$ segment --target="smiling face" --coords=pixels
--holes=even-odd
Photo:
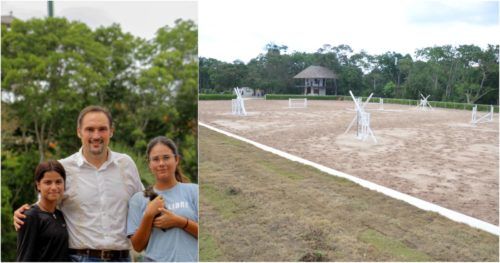
[[[42,179],[36,183],[37,190],[40,192],[41,198],[45,199],[51,202],[56,201],[61,198],[64,192],[64,185],[65,185],[63,177],[58,172],[54,171],[48,171],[44,173],[44,174]]]
[[[105,113],[101,112],[89,112],[82,118],[80,127],[77,130],[78,136],[81,140],[83,149],[84,156],[93,158],[106,156],[106,151],[112,136],[113,131],[110,126],[109,121]]]
[[[180,157],[174,155],[173,151],[167,146],[161,143],[157,143],[156,145],[152,147],[149,156],[149,167],[151,171],[155,176],[157,182],[166,183],[171,182],[171,180],[175,180],[175,174],[176,168]]]

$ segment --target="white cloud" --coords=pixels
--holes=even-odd
[[[54,1],[54,12],[55,16],[65,17],[71,20],[77,20],[86,23],[89,27],[94,28],[102,25],[108,26],[114,23],[119,23],[125,32],[129,32],[136,36],[151,39],[159,28],[167,25],[174,26],[174,21],[180,18],[185,20],[190,19],[197,23],[198,19],[198,3],[195,1]],[[9,11],[13,11],[15,17],[22,19],[28,19],[34,17],[47,17],[47,1],[2,1],[2,15],[7,15]]]
[[[446,12],[451,23],[417,23],[418,17],[426,10],[454,5],[455,1],[351,1],[343,0],[273,1],[249,0],[212,0],[199,2],[199,52],[200,56],[210,57],[229,62],[239,59],[246,62],[263,52],[266,44],[272,42],[289,47],[289,51],[314,52],[324,44],[336,45],[347,44],[357,52],[364,50],[371,54],[379,54],[390,51],[413,54],[416,49],[437,45],[475,44],[484,47],[488,44],[498,44],[498,19],[495,24],[471,23],[470,18],[461,21],[467,6],[476,6],[478,1],[462,1],[456,4],[456,10],[463,10],[455,17],[451,17],[452,12]],[[483,9],[473,8],[471,18]]]

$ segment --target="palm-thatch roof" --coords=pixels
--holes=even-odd
[[[2,15],[1,18],[1,22],[2,26],[4,24],[8,26],[9,26],[13,23],[12,22],[15,18],[14,16],[10,15]]]
[[[310,66],[305,69],[293,77],[293,78],[300,79],[308,79],[312,78],[323,79],[335,79],[337,78],[334,72],[327,68],[319,66]]]

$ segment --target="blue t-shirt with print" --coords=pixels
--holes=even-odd
[[[158,228],[153,227],[152,232],[146,250],[146,257],[155,261],[183,261],[198,262],[198,243],[196,238],[181,228],[175,228],[167,229],[165,232]],[[177,183],[173,188],[161,191],[154,189],[155,192],[164,197],[165,207],[172,212],[178,215],[188,218],[193,221],[198,222],[198,185],[189,183]],[[145,198],[143,192],[137,192],[129,201],[129,207],[127,221],[127,236],[133,235],[139,227],[150,198]]]

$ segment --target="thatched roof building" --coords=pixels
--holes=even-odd
[[[8,14],[10,15],[2,15],[1,18],[1,24],[6,26],[7,28],[8,29],[9,29],[14,19],[17,19],[13,16],[13,12],[12,11]]]
[[[335,79],[337,78],[333,71],[327,68],[319,66],[310,66],[305,69],[293,77],[296,79],[315,79],[313,78],[322,79]]]
[[[310,66],[294,76],[294,79],[305,79],[304,84],[304,95],[326,95],[326,79],[335,79],[337,78],[334,72],[327,68],[319,66]]]

